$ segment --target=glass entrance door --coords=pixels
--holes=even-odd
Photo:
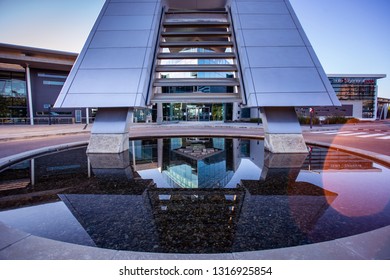
[[[210,108],[208,107],[203,107],[191,105],[187,105],[187,121],[210,121]]]

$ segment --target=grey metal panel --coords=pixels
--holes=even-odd
[[[103,109],[99,109],[99,110],[96,116],[94,124],[91,131],[93,134],[98,133],[119,133],[119,134],[128,132],[128,125],[127,121],[129,116],[129,112],[127,108],[107,108]]]
[[[140,31],[97,31],[91,43],[90,48],[95,48],[126,47],[142,47],[147,45],[149,33],[144,31]]]
[[[120,107],[145,106],[145,104],[139,104],[145,97],[137,98],[137,94],[146,95],[148,91],[144,85],[148,83],[150,75],[141,73],[150,73],[153,56],[151,52],[151,48],[157,36],[156,29],[159,23],[161,4],[161,0],[137,0],[131,1],[107,0],[66,82],[56,103],[56,107]],[[121,98],[117,100],[112,100],[116,93],[120,93]]]
[[[149,83],[147,82],[149,81],[148,78],[150,75],[150,70],[149,70],[145,68],[141,70],[141,74],[140,81],[138,85],[137,92],[141,94],[146,97],[147,92]],[[138,99],[134,102],[134,106],[143,106],[146,104],[144,103],[140,103],[140,100]]]
[[[240,16],[241,22],[241,28],[246,29],[294,29],[295,25],[290,15],[271,15],[255,14],[257,15],[251,14],[244,14]]]
[[[251,67],[312,67],[313,63],[309,54],[308,50],[304,47],[248,47],[247,51],[249,62]]]
[[[301,126],[297,120],[297,116],[294,108],[271,108],[267,107],[261,109],[262,118],[265,132],[268,133],[286,134],[287,133],[302,133]]]
[[[273,93],[261,93],[256,94],[259,103],[261,107],[299,107],[297,106],[310,107],[314,104],[329,104],[329,99],[326,92],[310,92],[300,93],[298,97],[296,93],[287,92],[289,93],[284,92],[280,93],[271,92]],[[247,107],[253,107],[252,105]]]
[[[242,31],[244,39],[243,45],[246,46],[304,46],[304,43],[301,37],[299,32],[295,29],[286,29],[272,30],[268,29],[262,30],[251,30],[247,29]]]
[[[114,94],[100,93],[102,94],[94,93],[89,94],[68,94],[64,102],[63,107],[68,108],[76,107],[80,107],[80,104],[86,104],[90,107],[95,108],[102,108],[107,107],[105,108],[116,107],[133,107],[134,101],[136,98],[136,93],[131,94],[125,93],[127,94]]]
[[[80,69],[91,69],[114,68],[127,68],[131,65],[132,68],[142,68],[143,66],[146,49],[144,48],[108,48],[106,49],[90,49],[88,50],[80,67]]]
[[[254,80],[256,93],[266,92],[264,93],[277,92],[285,92],[296,93],[295,97],[300,99],[300,94],[306,92],[326,92],[326,90],[319,74],[316,68],[252,68],[252,73]]]
[[[147,30],[151,29],[153,20],[153,15],[146,15],[138,16],[132,15],[134,16],[107,16],[103,17],[98,27],[98,31],[111,30]]]
[[[248,98],[247,96],[247,99],[248,107],[249,105],[253,107],[257,107],[258,102],[257,99],[257,95],[253,93],[254,94],[249,94]]]
[[[243,76],[249,107],[258,106],[304,106],[298,104],[304,104],[308,106],[337,105],[338,101],[333,89],[330,84],[321,65],[310,44],[288,0],[273,1],[269,0],[260,1],[248,0],[241,1],[237,0],[232,0],[232,14],[240,58],[243,71]],[[250,84],[254,82],[254,90]],[[252,97],[254,92],[257,100]]]
[[[105,15],[110,16],[136,15],[152,15],[154,14],[154,10],[157,4],[152,2],[148,3],[143,3],[137,2],[133,3],[131,2],[127,2],[117,3],[111,2],[108,6]]]
[[[251,71],[253,69],[249,68],[245,68],[244,70],[243,68],[244,73],[243,77],[245,84],[247,93],[251,94],[256,92],[254,85],[254,84]],[[257,105],[256,103],[255,105]]]
[[[242,14],[253,14],[253,13],[257,14],[261,13],[262,14],[288,14],[289,12],[284,2],[263,2],[254,1],[250,2],[238,2],[237,4],[238,12]]]
[[[110,99],[110,93],[137,93],[138,85],[141,73],[141,69],[104,69],[100,70],[79,70],[68,93],[87,93],[85,94],[94,93],[107,93],[107,97],[104,97],[104,99]]]

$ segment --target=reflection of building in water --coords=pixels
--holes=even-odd
[[[228,189],[185,189],[181,188],[177,189],[172,188],[168,189],[150,188],[148,194],[153,211],[153,217],[159,237],[160,247],[163,252],[178,253],[187,253],[191,252],[204,253],[211,253],[230,252],[235,240],[235,233],[241,211],[242,204],[244,200],[245,192],[244,188]]]
[[[272,158],[266,153],[265,172],[260,180],[242,181],[242,187],[213,189],[199,188],[158,188],[144,180],[130,181],[121,185],[109,186],[102,184],[97,188],[79,190],[75,189],[60,196],[64,202],[97,246],[106,248],[126,250],[173,253],[215,253],[256,250],[284,247],[310,243],[308,235],[336,195],[311,184],[294,182],[304,157],[299,159],[283,158]],[[279,165],[283,162],[291,162],[291,166]],[[134,184],[142,184],[135,189]]]
[[[193,188],[203,188],[224,187],[230,180],[235,172],[234,163],[238,161],[235,157],[237,154],[233,147],[234,139],[212,138],[173,138],[169,139],[148,140],[145,143],[144,140],[132,141],[130,152],[132,155],[134,169],[138,171],[153,168],[159,168],[163,176],[170,186],[174,187]]]
[[[232,140],[220,138],[201,139],[197,140],[192,138],[188,139],[181,139],[181,146],[176,143],[171,143],[170,147],[165,151],[169,154],[163,164],[163,169],[162,173],[172,187],[197,188],[216,188],[225,186],[229,182],[233,175],[233,169],[231,165],[232,161]]]
[[[308,156],[304,162],[302,166],[302,170],[314,170],[319,172],[326,171],[349,171],[362,171],[366,172],[371,171],[378,172],[382,171],[380,169],[374,167],[374,163],[370,160],[343,152],[337,150],[321,148],[317,147],[311,147],[311,150]]]
[[[85,148],[76,148],[63,151],[57,151],[47,155],[27,160],[7,168],[0,173],[0,209],[4,209],[29,205],[52,202],[58,200],[57,194],[62,191],[70,187],[79,180],[84,181],[88,173],[88,162],[85,153]]]

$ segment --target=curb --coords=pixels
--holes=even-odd
[[[62,144],[46,147],[32,150],[6,157],[0,159],[0,172],[5,168],[9,166],[32,157],[42,155],[48,153],[55,152],[70,148],[80,147],[84,145],[88,144],[88,141],[81,141],[77,142],[70,143],[64,144]]]
[[[17,137],[0,138],[0,142],[14,141],[18,140],[22,140],[36,138],[41,138],[53,136],[75,135],[80,134],[86,134],[91,132],[89,131],[78,131],[74,132],[63,132],[57,133],[59,132],[51,133],[47,133],[36,135],[28,135]]]

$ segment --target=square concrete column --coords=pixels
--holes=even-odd
[[[129,127],[132,115],[132,108],[99,108],[92,128],[90,141],[87,149],[87,153],[120,153],[129,149]]]
[[[265,149],[273,153],[308,153],[308,152],[302,133],[301,127],[298,120],[294,107],[262,107],[260,109],[262,121],[263,121],[265,137],[264,142]]]

